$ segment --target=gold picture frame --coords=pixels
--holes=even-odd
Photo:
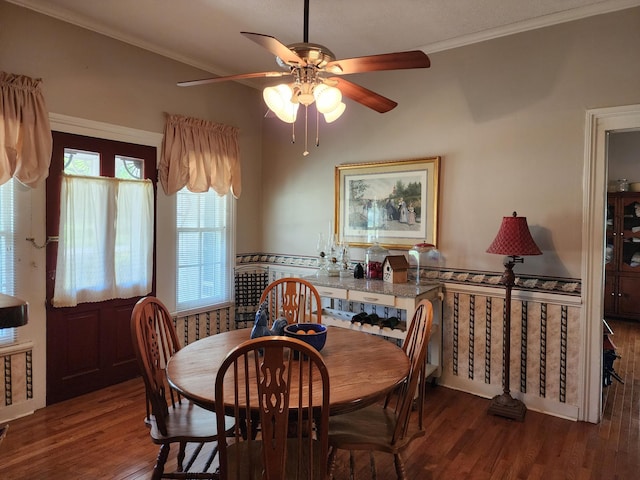
[[[393,249],[408,249],[415,244],[424,242],[437,245],[438,208],[440,156],[421,159],[349,164],[335,166],[335,231],[340,241],[356,247],[365,247],[376,241],[386,248]]]

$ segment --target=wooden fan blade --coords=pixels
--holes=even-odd
[[[256,78],[262,78],[281,77],[286,75],[290,75],[290,72],[281,72],[276,71],[272,72],[263,72],[240,74],[210,78],[195,80],[178,82],[177,86],[195,86],[226,81]]]
[[[411,51],[383,54],[337,60],[328,63],[323,69],[327,71],[336,74],[348,74],[375,71],[404,69],[427,68],[431,65],[429,58],[424,52],[418,50],[416,51]]]
[[[376,93],[361,86],[338,77],[332,77],[327,79],[327,83],[339,89],[343,95],[355,101],[380,113],[385,113],[391,110],[397,106],[397,102],[396,102]]]
[[[289,65],[306,66],[306,62],[286,46],[274,37],[267,35],[248,32],[241,32],[242,35],[268,50]]]

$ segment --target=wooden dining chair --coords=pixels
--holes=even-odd
[[[417,307],[407,333],[403,347],[410,360],[410,369],[407,377],[397,390],[391,393],[383,405],[375,404],[356,411],[331,417],[329,423],[329,443],[330,447],[329,472],[331,478],[335,465],[337,450],[350,450],[350,462],[351,474],[353,479],[353,451],[370,451],[372,474],[375,478],[375,465],[373,458],[373,451],[384,452],[394,455],[395,468],[398,479],[407,479],[406,473],[401,454],[413,440],[425,434],[422,421],[423,408],[424,378],[427,348],[431,333],[433,318],[433,309],[430,301],[422,300]],[[418,422],[410,422],[411,413],[419,384],[418,398]]]
[[[296,323],[321,323],[322,309],[320,296],[316,288],[308,281],[300,278],[286,277],[274,281],[268,285],[261,295],[260,304],[267,301],[269,312],[269,318],[268,327],[272,326],[275,320],[284,316],[287,320],[289,324]]]
[[[131,333],[134,348],[142,377],[144,381],[148,408],[146,421],[153,442],[161,446],[152,476],[154,480],[164,478],[217,478],[215,471],[208,472],[217,451],[217,445],[211,445],[209,457],[200,464],[201,472],[190,472],[206,443],[217,442],[220,434],[223,438],[226,431],[230,431],[234,423],[232,418],[224,417],[219,424],[214,412],[203,409],[181,397],[166,384],[165,366],[168,361],[180,346],[170,314],[162,302],[154,297],[148,296],[139,300],[132,311],[131,320]],[[172,444],[178,444],[177,471],[168,473],[163,472]],[[189,442],[195,443],[190,456],[185,465],[186,448]]]
[[[5,426],[0,427],[0,443],[1,445],[8,431],[9,425],[7,424],[3,425]]]
[[[219,423],[226,413],[248,424],[243,429],[239,420],[229,440],[229,445],[220,443],[220,475],[223,480],[232,479],[278,480],[283,479],[326,479],[328,455],[329,374],[321,355],[313,348],[300,340],[284,337],[261,337],[244,342],[229,353],[220,367],[215,382],[216,411]],[[254,430],[253,422],[260,422],[260,432],[256,439],[243,433]],[[224,409],[218,403],[224,401]]]

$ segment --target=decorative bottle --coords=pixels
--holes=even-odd
[[[625,178],[621,178],[623,179],[618,180],[618,191],[621,192],[627,192],[629,189],[629,183],[627,179]]]

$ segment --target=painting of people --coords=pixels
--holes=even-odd
[[[412,245],[418,241],[434,241],[435,227],[433,223],[437,214],[435,210],[437,191],[437,165],[439,158],[420,161],[342,165],[337,167],[336,181],[338,188],[337,202],[339,206],[337,222],[340,237],[352,243],[379,241],[386,244]]]

